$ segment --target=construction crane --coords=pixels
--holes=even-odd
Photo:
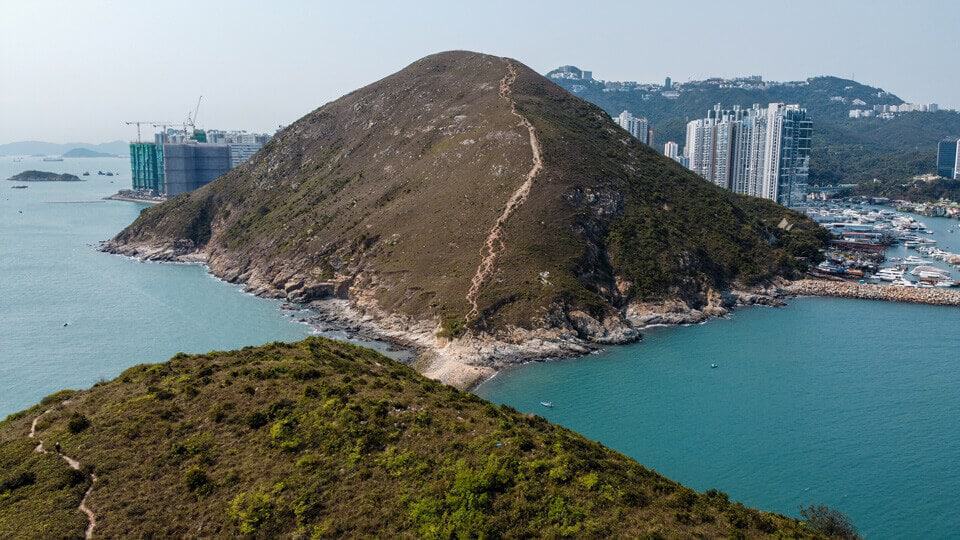
[[[196,106],[193,112],[192,116],[188,114],[189,125],[196,129],[196,123],[198,115],[198,111],[203,97],[204,96],[200,95],[197,102]]]
[[[186,121],[178,122],[156,121],[128,121],[124,123],[127,125],[136,125],[137,129],[137,142],[141,143],[141,125],[150,125],[154,127],[162,128],[164,134],[168,126],[175,126],[182,125],[185,136],[193,135],[187,132],[187,126],[190,126],[194,131],[196,128],[196,122],[201,101],[203,96],[200,95],[192,115],[188,111]]]

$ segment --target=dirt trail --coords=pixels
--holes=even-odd
[[[96,474],[90,473],[91,484],[82,498],[78,509],[86,515],[88,519],[88,525],[85,534],[85,538],[89,539],[93,538],[93,531],[96,525],[96,514],[87,506],[87,502],[97,481]],[[36,431],[39,420],[52,410],[48,409],[33,419],[28,437],[32,439],[36,439]],[[81,470],[81,465],[79,461],[61,453],[57,453],[69,466],[75,470]],[[49,450],[46,450],[42,441],[39,441],[37,446],[34,452],[46,454],[53,453]]]
[[[508,72],[500,82],[499,89],[500,96],[510,103],[511,113],[519,118],[520,123],[528,130],[533,157],[533,164],[524,181],[509,199],[488,235],[483,248],[481,261],[473,278],[466,297],[471,306],[467,321],[475,319],[478,314],[478,297],[482,286],[492,273],[498,256],[505,247],[503,236],[503,226],[512,214],[524,203],[530,192],[535,178],[543,168],[542,148],[534,127],[531,122],[518,111],[516,103],[512,96],[512,86],[517,77],[517,70],[512,62],[507,62]]]

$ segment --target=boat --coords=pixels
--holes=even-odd
[[[907,265],[913,266],[918,265],[929,265],[929,261],[911,255],[903,259],[902,264]]]
[[[30,186],[24,185],[14,185],[10,187],[13,189],[25,189],[29,187]]]
[[[898,280],[902,280],[904,275],[904,270],[893,268],[881,268],[874,276],[876,278],[883,281],[894,282]]]
[[[89,171],[86,171],[82,173],[82,176],[90,176],[90,175]]]
[[[43,163],[44,162],[60,162],[64,161],[63,158],[57,157],[46,157],[42,158]]]
[[[891,285],[895,286],[910,287],[914,288],[919,286],[916,283],[909,281],[904,278],[900,278],[899,280],[893,282]]]
[[[712,363],[710,367],[713,369],[715,369],[719,367],[718,364],[714,363]]]
[[[554,406],[552,402],[548,401],[541,401],[540,404],[545,407],[549,408],[553,408]]]

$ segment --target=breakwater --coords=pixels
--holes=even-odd
[[[936,305],[960,306],[960,290],[940,288],[924,288],[887,285],[866,284],[810,279],[803,279],[791,283],[783,288],[783,292],[790,295],[803,296],[825,296],[860,299],[878,300]]]

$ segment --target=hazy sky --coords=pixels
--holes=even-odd
[[[734,1],[698,0],[642,2],[561,1],[407,2],[342,1],[338,2],[260,1],[72,1],[0,0],[0,143],[26,139],[95,142],[136,136],[123,120],[181,121],[203,94],[199,123],[202,127],[270,131],[347,92],[397,70],[426,54],[451,49],[467,49],[514,57],[542,73],[564,63],[592,70],[598,79],[657,81],[668,75],[679,81],[715,75],[759,74],[773,80],[800,79],[825,73],[848,77],[892,91],[906,99],[960,108],[960,1]]]

